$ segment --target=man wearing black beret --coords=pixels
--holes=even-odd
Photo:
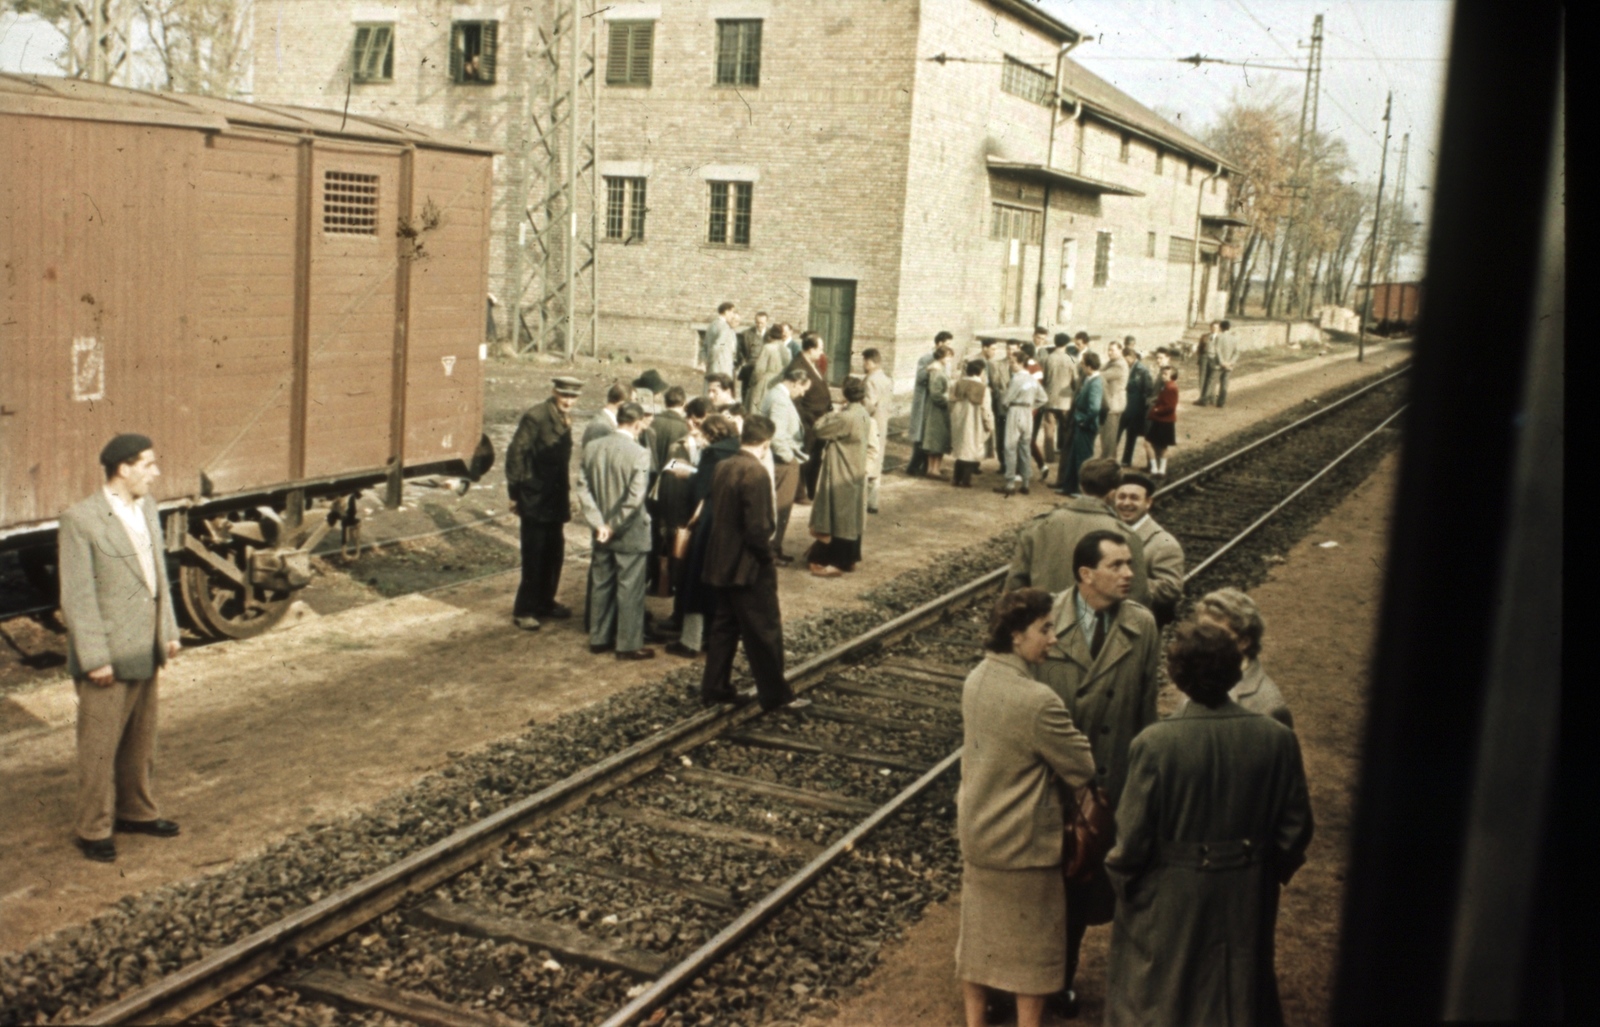
[[[178,824],[160,818],[151,785],[156,729],[158,671],[181,647],[172,603],[157,507],[150,493],[159,471],[150,438],[136,434],[120,434],[106,444],[99,457],[107,478],[103,488],[63,513],[58,532],[61,610],[68,629],[68,659],[78,696],[78,789],[75,822],[76,841],[87,858],[108,863],[116,858],[113,830],[167,837],[179,834]]]

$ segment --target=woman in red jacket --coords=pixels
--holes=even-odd
[[[1145,441],[1149,470],[1152,475],[1164,477],[1166,473],[1166,452],[1175,442],[1175,425],[1179,400],[1179,391],[1177,383],[1179,368],[1170,365],[1162,369],[1162,382],[1159,392],[1148,413],[1148,426]]]

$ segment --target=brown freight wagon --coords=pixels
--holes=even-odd
[[[1369,319],[1377,324],[1377,331],[1386,334],[1397,331],[1407,331],[1415,327],[1419,316],[1422,297],[1422,284],[1418,282],[1390,282],[1373,284],[1372,304]]]
[[[199,629],[238,638],[265,630],[282,617],[292,592],[309,580],[309,553],[331,528],[354,517],[354,494],[384,481],[395,504],[403,477],[429,473],[482,474],[494,457],[483,434],[480,356],[487,284],[492,150],[377,120],[324,111],[129,90],[75,80],[0,75],[0,546],[51,555],[58,513],[102,484],[97,451],[117,431],[138,431],[153,437],[164,475],[156,482],[169,555],[178,562],[183,602]]]

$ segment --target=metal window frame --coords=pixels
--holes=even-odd
[[[728,212],[729,181],[709,181],[709,218],[707,242],[713,245],[727,245],[729,219]]]
[[[349,76],[351,82],[358,84],[392,83],[395,45],[395,22],[362,22],[355,25],[355,35],[351,46]],[[380,66],[376,73],[369,74],[365,69],[374,63],[375,41],[378,37],[384,39],[386,44],[377,62]],[[363,44],[363,33],[368,34]],[[384,34],[380,37],[379,30]]]
[[[627,179],[619,176],[603,176],[606,189],[606,206],[603,238],[620,241],[624,239],[623,230],[626,219]]]
[[[1054,97],[1055,83],[1052,75],[1026,62],[1007,54],[1002,63],[1001,91],[1044,107],[1050,107]]]

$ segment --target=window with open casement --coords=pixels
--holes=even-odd
[[[352,50],[350,74],[352,81],[359,83],[389,82],[393,80],[394,48],[394,28],[393,23],[357,24]]]
[[[498,21],[459,21],[452,24],[450,57],[451,80],[457,84],[491,84],[495,83]]]

